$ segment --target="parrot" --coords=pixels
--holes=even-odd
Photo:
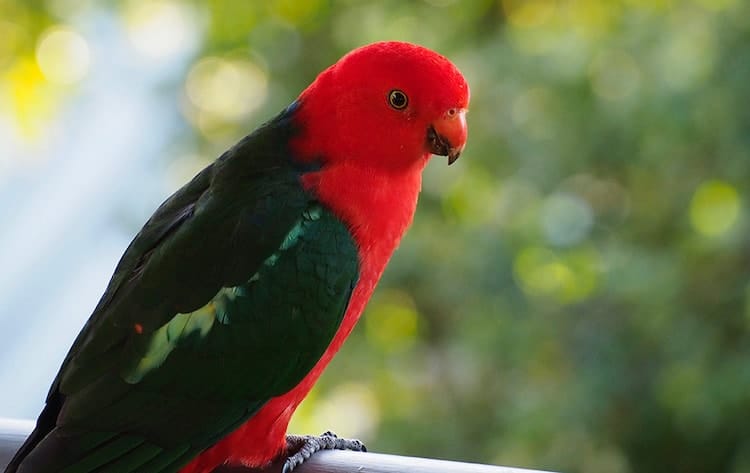
[[[288,107],[232,146],[159,206],[124,252],[105,291],[66,356],[52,384],[34,429],[6,468],[5,473],[207,473],[225,464],[259,468],[280,460],[288,472],[319,449],[364,449],[363,444],[328,432],[320,436],[286,435],[290,418],[357,323],[388,262],[414,217],[424,169],[432,155],[446,156],[449,165],[458,159],[466,144],[469,85],[451,60],[421,45],[385,40],[354,49],[323,71]]]

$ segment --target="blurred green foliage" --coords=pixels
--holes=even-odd
[[[441,159],[428,166],[416,222],[392,262],[365,317],[293,422],[296,430],[331,429],[364,437],[372,450],[586,473],[750,472],[750,245],[747,208],[750,177],[750,3],[743,0],[569,0],[291,1],[213,1],[170,4],[189,9],[203,32],[200,53],[164,92],[191,99],[183,106],[187,141],[202,158],[188,168],[200,166],[289,102],[324,68],[353,47],[380,39],[399,39],[421,43],[450,57],[465,73],[472,88],[469,145],[459,163],[449,169]],[[27,34],[35,37],[76,2],[64,1],[14,3],[0,0],[0,16],[26,17]],[[0,62],[6,74],[32,41],[0,41]],[[127,1],[103,4],[137,23],[140,9],[158,2]],[[232,73],[243,80],[229,98],[220,96],[226,82],[211,83]],[[25,38],[11,35],[12,24],[0,22],[6,38]],[[91,1],[74,8],[94,8]]]

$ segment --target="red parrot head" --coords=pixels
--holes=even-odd
[[[449,165],[458,158],[464,147],[467,137],[466,113],[469,102],[469,87],[459,70],[446,58],[424,47],[404,42],[378,42],[352,51],[322,73],[300,96],[299,122],[301,134],[296,143],[296,149],[301,155],[327,163],[344,162],[348,164],[396,170],[424,164],[431,153],[448,157]]]

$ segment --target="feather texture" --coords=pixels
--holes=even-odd
[[[10,464],[8,472],[71,472],[176,471],[182,464],[243,423],[271,398],[285,393],[299,383],[320,358],[339,327],[359,270],[358,253],[347,227],[302,187],[301,174],[287,153],[285,143],[293,128],[288,118],[292,108],[221,157],[161,206],[126,251],[100,304],[71,349],[49,395],[48,405],[35,432]]]
[[[446,58],[419,46],[394,41],[360,47],[323,72],[288,109],[231,148],[159,207],[125,252],[101,300],[71,348],[51,388],[36,428],[6,469],[6,473],[172,473],[208,473],[223,462],[262,466],[285,452],[285,431],[291,416],[354,327],[398,243],[414,217],[422,171],[432,151],[458,158],[466,138],[465,112],[470,94],[462,75]],[[408,106],[391,107],[387,98],[394,89],[408,97]]]

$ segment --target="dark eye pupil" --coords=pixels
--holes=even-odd
[[[406,95],[402,92],[398,90],[390,91],[389,97],[390,103],[394,108],[399,109],[403,109],[407,105],[408,101]]]

